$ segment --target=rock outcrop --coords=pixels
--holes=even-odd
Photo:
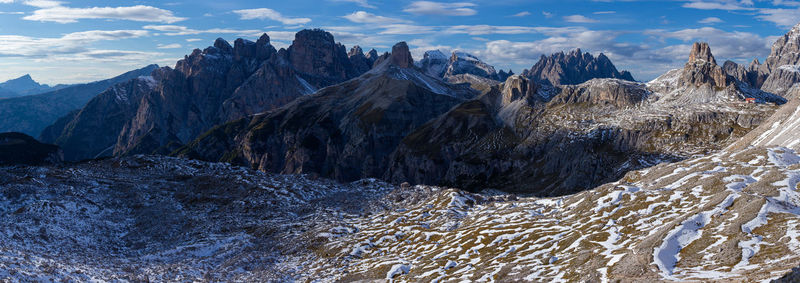
[[[439,50],[433,50],[429,51],[426,51],[422,60],[419,61],[419,66],[423,71],[426,74],[432,77],[443,77],[448,68],[448,65],[450,62],[447,56]]]
[[[735,81],[718,66],[709,46],[707,43],[694,43],[691,49],[688,61],[684,67],[684,71],[678,81],[678,87],[699,87],[707,85],[713,88],[725,88],[733,84]]]
[[[596,57],[588,53],[582,53],[580,49],[576,49],[568,53],[561,52],[546,56],[542,55],[539,61],[529,70],[526,70],[521,74],[538,82],[546,83],[554,86],[579,84],[595,78],[614,78],[631,81],[635,81],[630,73],[625,71],[619,72],[609,58],[602,53]]]
[[[40,165],[60,163],[63,159],[62,151],[58,146],[41,143],[32,137],[21,133],[9,132],[11,133],[0,133],[0,166],[17,165]]]
[[[482,61],[475,56],[464,52],[453,52],[450,58],[449,63],[444,75],[445,78],[462,74],[469,74],[494,80],[498,80],[499,78],[497,73],[494,67]]]
[[[374,59],[368,58],[364,53],[360,46],[356,45],[351,48],[347,55],[355,72],[359,74],[365,73],[371,69],[374,63]]]

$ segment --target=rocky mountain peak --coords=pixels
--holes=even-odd
[[[321,29],[306,29],[297,33],[292,44],[288,49],[289,62],[297,71],[314,78],[311,80],[342,81],[357,76],[357,72],[353,68],[351,63],[348,57],[344,46],[335,42],[333,35]]]
[[[760,66],[761,64],[757,57],[753,59],[753,60],[748,67],[748,70],[757,70]]]
[[[408,46],[406,42],[399,42],[392,47],[392,51],[390,56],[390,60],[391,64],[403,68],[409,68],[413,66],[413,59]]]
[[[449,64],[444,77],[448,77],[461,74],[470,74],[485,78],[488,78],[494,80],[499,80],[497,73],[494,67],[482,61],[474,55],[464,52],[457,51],[453,52],[449,60]]]
[[[365,56],[361,47],[355,44],[350,50],[347,55],[354,69],[359,73],[363,73],[369,71],[372,67],[374,60],[369,58]]]
[[[360,56],[364,56],[364,53],[362,49],[359,45],[354,45],[350,50],[347,55],[349,56],[347,57]]]
[[[678,86],[688,86],[699,87],[703,85],[708,85],[717,88],[724,88],[734,83],[734,79],[729,75],[717,64],[709,46],[707,43],[699,43],[695,42],[691,48],[689,58],[679,79]],[[733,68],[734,62],[728,63],[729,68]]]
[[[615,78],[632,81],[634,80],[629,72],[619,72],[609,58],[601,53],[597,58],[588,53],[584,53],[579,49],[575,49],[567,53],[561,52],[555,53],[549,56],[542,55],[539,61],[529,70],[525,71],[521,74],[536,81],[547,83],[551,85],[573,85],[582,83],[595,78]]]
[[[377,59],[380,55],[378,53],[375,49],[371,49],[370,51],[366,53],[366,57],[369,59],[373,60],[373,61]]]
[[[231,53],[233,52],[233,48],[227,41],[222,38],[217,38],[215,41],[213,46],[218,49],[224,53]]]
[[[276,52],[274,48],[269,43],[269,37],[264,34],[257,42],[253,42],[245,39],[239,38],[234,41],[234,45],[233,50],[235,60],[239,61],[245,58],[250,58],[260,60],[265,60],[274,53]]]
[[[787,65],[796,65],[800,64],[800,24],[798,24],[791,29],[791,30],[781,37],[779,37],[773,45],[770,53],[761,67],[762,72],[769,73],[771,74],[782,66]]]
[[[419,67],[428,75],[435,77],[443,77],[446,70],[447,70],[448,66],[450,60],[444,53],[439,50],[430,50],[425,52],[423,58],[419,63]]]
[[[709,62],[715,65],[717,64],[709,46],[707,42],[695,42],[692,47],[689,58],[688,63],[700,63]]]

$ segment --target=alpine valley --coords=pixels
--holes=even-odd
[[[497,69],[471,53],[431,50],[414,59],[407,42],[396,43],[385,53],[339,44],[331,33],[318,29],[299,30],[288,47],[276,48],[269,35],[229,42],[221,38],[205,49],[196,49],[170,67],[151,65],[110,79],[87,84],[48,87],[25,76],[0,85],[0,129],[14,133],[0,134],[0,281],[131,282],[385,282],[664,282],[797,282],[800,259],[800,84],[800,23],[775,41],[763,64],[757,60],[745,66],[729,61],[719,64],[709,43],[697,42],[684,51],[686,63],[648,82],[636,81],[631,72],[617,69],[608,56],[574,49],[543,56],[519,74]],[[12,114],[38,112],[35,118]]]

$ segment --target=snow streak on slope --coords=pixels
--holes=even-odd
[[[759,281],[778,277],[800,264],[800,197],[796,189],[800,179],[800,156],[788,148],[752,148],[734,153],[723,152],[627,174],[622,180],[571,196],[543,199],[491,193],[473,194],[455,189],[421,186],[398,188],[369,179],[345,185],[303,176],[272,175],[221,164],[145,156],[93,162],[65,167],[22,167],[0,169],[0,278],[15,281],[43,280],[108,281],[332,281],[389,280],[397,282],[491,281],[653,281],[730,280]]]
[[[385,277],[387,271],[400,262],[409,267],[408,274],[395,274],[394,280],[411,282],[418,281],[603,281],[620,279],[638,281],[667,280],[737,280],[756,281],[778,277],[800,263],[800,255],[793,252],[799,248],[800,200],[795,196],[800,175],[796,162],[785,162],[798,156],[784,148],[750,149],[732,154],[721,153],[673,164],[664,164],[645,170],[628,174],[623,180],[572,196],[554,199],[522,198],[468,194],[457,190],[426,187],[414,187],[402,193],[401,201],[384,212],[364,217],[344,218],[334,226],[354,227],[351,232],[327,240],[316,256],[326,259],[309,264],[307,277],[344,281]],[[329,228],[320,225],[308,233],[328,234]],[[357,257],[348,252],[355,246],[366,247]],[[345,274],[329,275],[326,270],[343,270]]]

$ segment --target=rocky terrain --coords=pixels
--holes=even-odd
[[[800,158],[791,148],[771,146],[721,152],[629,173],[622,179],[576,195],[554,198],[519,197],[486,190],[477,195],[456,189],[422,186],[393,186],[370,179],[344,184],[303,175],[275,175],[218,163],[207,163],[167,157],[136,156],[64,166],[2,168],[0,178],[0,277],[50,281],[325,281],[393,280],[399,282],[467,280],[484,281],[761,281],[778,278],[800,264],[800,257],[794,251],[800,247],[800,199],[797,194]]]
[[[20,132],[37,138],[44,129],[71,112],[81,109],[88,101],[115,84],[120,83],[146,75],[159,66],[151,65],[143,68],[131,71],[109,79],[83,84],[77,84],[41,94],[4,99],[0,99],[0,116],[4,117],[0,121],[0,132]]]

